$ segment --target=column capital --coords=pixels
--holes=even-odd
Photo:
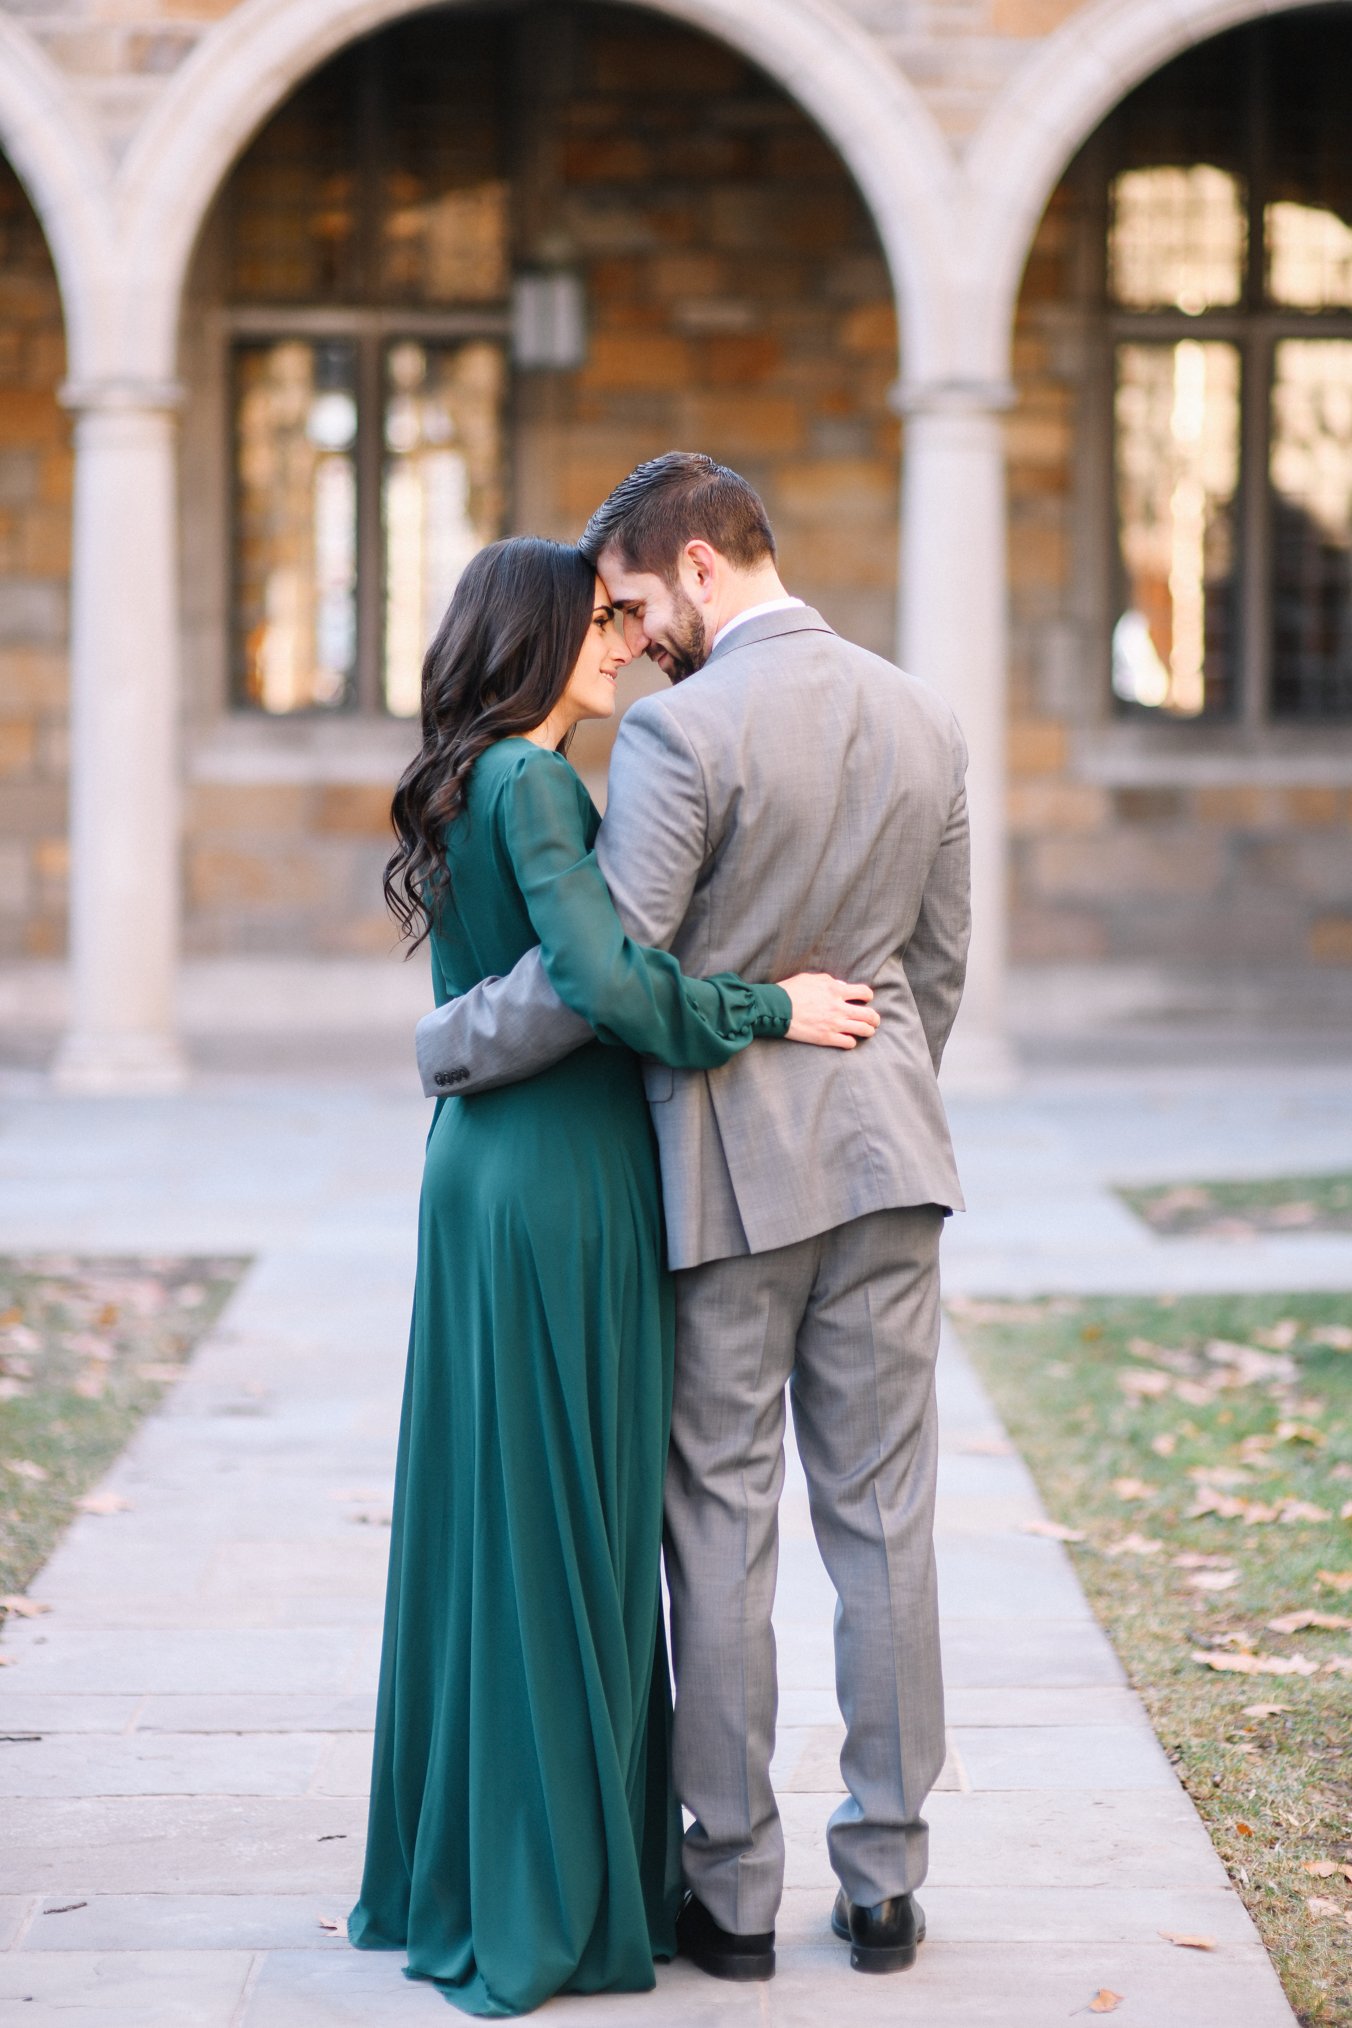
[[[893,413],[903,417],[931,414],[954,415],[997,415],[1012,408],[1017,398],[1015,387],[1006,381],[955,379],[921,382],[898,381],[888,390],[887,403]]]
[[[185,388],[177,381],[133,378],[123,376],[66,381],[58,391],[58,400],[64,408],[78,414],[176,414],[185,404]]]

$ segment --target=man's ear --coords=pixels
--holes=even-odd
[[[683,553],[683,557],[695,582],[697,593],[707,599],[710,594],[717,575],[718,555],[711,545],[703,539],[695,538],[686,544]]]

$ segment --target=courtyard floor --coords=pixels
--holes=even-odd
[[[338,1932],[354,1895],[362,1842],[390,1480],[411,1280],[414,1210],[426,1113],[394,1053],[306,1076],[215,1067],[177,1099],[88,1102],[54,1099],[35,1075],[12,1073],[0,1093],[0,1226],[6,1251],[251,1254],[254,1263],[223,1319],[109,1478],[129,1509],[81,1517],[31,1590],[52,1612],[6,1628],[0,1706],[0,2018],[34,2028],[375,2028],[450,2018],[439,1995],[404,1981],[397,1957],[353,1954]],[[938,1527],[951,1748],[933,1805],[929,1940],[905,1978],[861,1980],[827,1929],[832,1890],[822,1831],[838,1790],[829,1589],[812,1544],[800,1476],[790,1468],[777,1613],[782,1718],[775,1769],[790,1853],[777,1980],[765,1987],[718,1986],[682,1963],[661,1971],[655,1996],[552,2003],[562,2024],[813,2024],[829,2018],[961,2028],[1043,2028],[1085,2013],[1101,1988],[1121,1996],[1118,2018],[1145,2028],[1277,2028],[1293,2019],[1253,1930],[1056,1543],[1020,1532],[1040,1503],[953,1336],[942,1364],[943,1456]],[[946,1237],[946,1282],[952,1293],[1352,1287],[1352,1240],[1301,1235],[1234,1243],[1160,1239],[1134,1219],[1107,1184],[1346,1167],[1352,1139],[1352,1063],[1036,1070],[1013,1095],[952,1101],[970,1209]],[[1175,1949],[1160,1930],[1213,1936],[1213,1952]]]

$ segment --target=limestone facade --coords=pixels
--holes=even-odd
[[[566,535],[629,464],[675,441],[702,445],[747,471],[767,495],[789,581],[858,639],[907,661],[950,692],[973,742],[980,1025],[997,1034],[1003,963],[1072,960],[1343,965],[1352,961],[1352,729],[1344,721],[1225,743],[1103,736],[1110,715],[1103,607],[1090,596],[1106,513],[1101,335],[1082,269],[1095,200],[1080,151],[1125,92],[1182,51],[1245,17],[1225,0],[689,0],[522,8],[504,1],[420,17],[451,42],[485,22],[502,55],[494,76],[514,268],[567,264],[586,301],[586,355],[577,367],[512,377],[508,524]],[[171,980],[180,954],[378,955],[391,941],[377,898],[389,786],[410,740],[407,722],[368,710],[293,723],[240,709],[233,663],[228,344],[240,298],[227,253],[266,174],[267,123],[360,36],[400,34],[399,0],[7,1],[0,17],[0,959],[60,955],[70,934],[70,829],[77,833],[74,959],[87,954],[73,1082],[173,1075]],[[136,543],[120,530],[126,562],[110,557],[107,500],[153,499],[174,553],[154,559],[138,611]],[[605,739],[592,734],[580,759],[603,768]],[[133,927],[97,943],[102,919]]]

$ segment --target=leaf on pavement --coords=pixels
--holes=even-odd
[[[972,1438],[958,1445],[959,1453],[965,1455],[995,1457],[1009,1457],[1015,1455],[1013,1445],[1004,1438],[993,1436]]]
[[[0,1612],[23,1618],[34,1618],[49,1612],[53,1609],[49,1603],[39,1601],[20,1595],[0,1595]]]
[[[132,1510],[133,1503],[120,1494],[113,1492],[93,1492],[83,1496],[75,1503],[78,1509],[87,1513],[99,1515],[107,1515]]]
[[[1206,1935],[1170,1932],[1161,1930],[1159,1934],[1164,1940],[1178,1947],[1206,1951],[1214,1950],[1216,1946],[1216,1939]]]
[[[344,1926],[335,1918],[320,1917],[318,1921],[318,1927],[323,1931],[334,1934],[341,1934]]]
[[[1021,1532],[1062,1542],[1081,1542],[1085,1540],[1085,1531],[1074,1529],[1048,1519],[1036,1518],[1021,1523]]]
[[[1097,2014],[1105,2014],[1116,2010],[1121,2003],[1124,1996],[1106,1988],[1100,1988],[1090,2000],[1088,2011]]]

